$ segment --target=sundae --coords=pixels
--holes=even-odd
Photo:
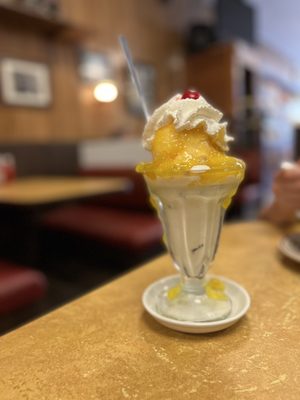
[[[231,301],[226,292],[226,287],[219,279],[207,279],[206,274],[217,250],[224,214],[244,175],[245,166],[243,161],[226,154],[231,137],[227,135],[227,123],[222,121],[222,113],[209,104],[198,92],[189,90],[182,95],[176,95],[156,110],[146,124],[143,134],[143,146],[152,153],[153,160],[148,163],[140,163],[137,167],[137,171],[143,174],[149,189],[152,203],[156,209],[163,226],[165,244],[181,277],[180,283],[176,286],[163,291],[157,303],[157,310],[163,315],[174,319],[186,321],[212,321],[226,318],[231,312]]]

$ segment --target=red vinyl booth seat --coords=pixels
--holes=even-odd
[[[127,250],[141,251],[146,250],[161,242],[162,234],[162,229],[160,221],[151,214],[143,213],[139,212],[131,213],[126,210],[106,207],[88,206],[83,206],[77,205],[63,207],[47,213],[43,219],[43,226],[51,229],[80,235],[100,242],[106,244]]]
[[[43,297],[46,291],[47,283],[46,278],[43,273],[26,267],[16,265],[9,262],[0,261],[0,315],[7,314],[37,301]]]

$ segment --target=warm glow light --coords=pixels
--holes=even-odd
[[[115,100],[117,98],[118,94],[118,90],[114,82],[110,81],[103,81],[99,83],[98,83],[94,89],[94,96],[97,101],[102,102],[111,102]]]

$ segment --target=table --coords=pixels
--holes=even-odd
[[[38,265],[38,253],[39,219],[43,211],[66,202],[72,202],[87,199],[114,192],[123,191],[127,189],[130,182],[124,178],[114,178],[74,177],[36,176],[38,177],[19,178],[10,183],[0,186],[0,209],[1,231],[5,236],[0,238],[0,245],[1,257],[10,258],[17,262],[26,263],[32,266]]]
[[[162,326],[144,312],[141,303],[142,293],[149,283],[174,272],[168,255],[156,260],[25,326],[0,338],[0,386],[1,400],[34,399],[42,400],[97,399],[187,400],[283,399],[296,400],[300,399],[300,266],[281,259],[275,248],[283,232],[264,222],[250,222],[225,226],[222,234],[220,248],[212,269],[213,273],[222,274],[237,281],[247,289],[252,299],[252,305],[247,315],[238,323],[227,330],[213,334],[195,335],[176,332]]]
[[[75,177],[57,177],[46,176],[42,177],[19,178],[8,184],[0,186],[0,204],[16,206],[37,206],[70,200],[75,200],[83,198],[95,196],[101,194],[117,191],[125,190],[128,183],[127,179],[117,178],[97,178]]]

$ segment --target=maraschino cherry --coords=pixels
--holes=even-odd
[[[197,99],[201,96],[200,93],[194,90],[185,90],[181,97],[181,99]]]

